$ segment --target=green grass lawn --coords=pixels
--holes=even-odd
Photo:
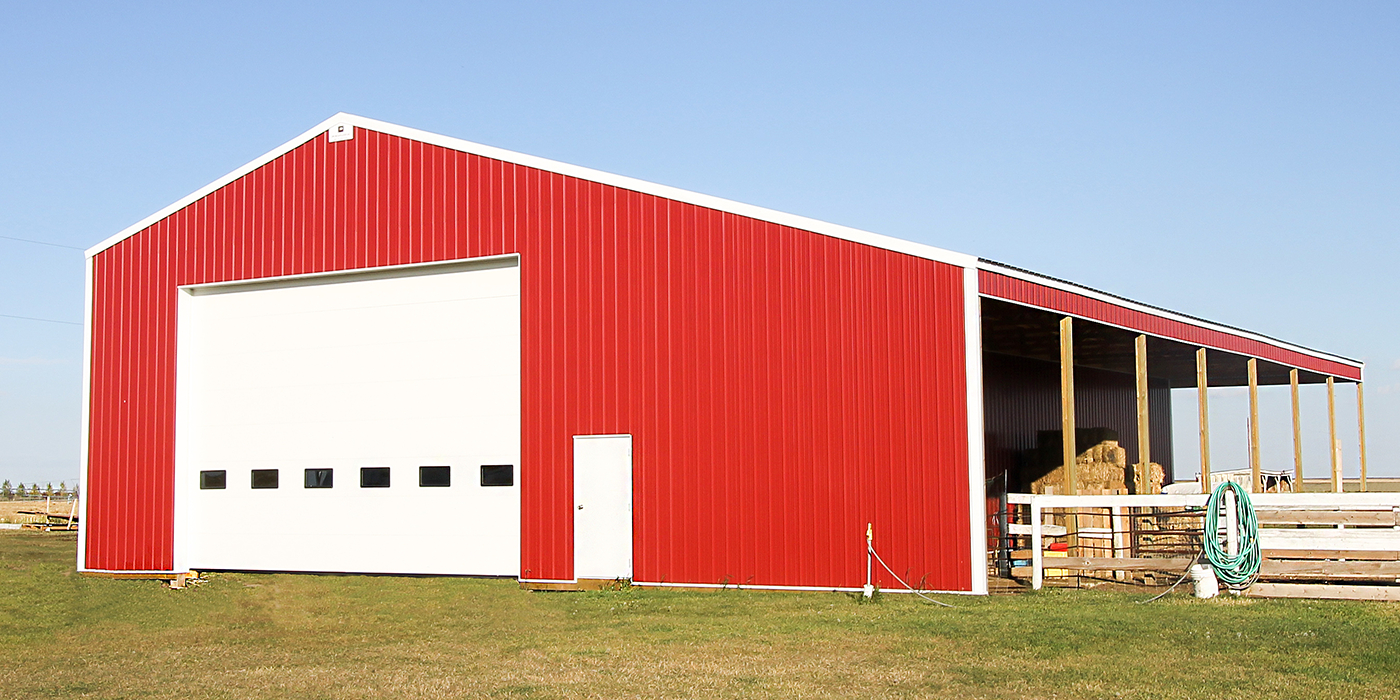
[[[206,584],[178,592],[156,582],[86,578],[73,573],[74,538],[70,535],[0,531],[0,697],[361,698],[438,697],[748,697],[1375,698],[1391,696],[1400,684],[1400,607],[1378,603],[1239,600],[1197,601],[1180,594],[1143,606],[1144,593],[1064,590],[988,598],[946,597],[957,609],[937,608],[909,596],[887,594],[871,605],[841,594],[734,591],[686,592],[643,589],[589,593],[521,592],[513,581],[399,577],[214,574]]]

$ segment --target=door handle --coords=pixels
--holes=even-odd
[[[578,510],[581,510],[585,507],[581,504],[580,504],[576,506]]]

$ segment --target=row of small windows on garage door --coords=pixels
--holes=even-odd
[[[513,465],[480,465],[480,485],[484,487],[513,486]],[[451,487],[451,466],[419,466],[419,487]],[[361,467],[360,472],[360,488],[388,488],[391,484],[391,467]],[[310,468],[304,470],[303,488],[334,488],[334,468]],[[279,469],[252,469],[250,479],[251,489],[279,489]],[[200,472],[200,489],[227,489],[227,470],[205,470]]]

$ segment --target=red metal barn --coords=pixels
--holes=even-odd
[[[89,250],[83,514],[78,567],[85,572],[169,574],[204,569],[366,572],[513,576],[533,585],[628,577],[641,585],[856,589],[865,583],[867,524],[883,559],[903,578],[931,590],[986,592],[986,482],[1059,417],[1050,329],[1062,315],[1081,321],[1081,400],[1136,448],[1123,419],[1135,404],[1132,374],[1121,366],[1123,337],[1152,336],[1153,445],[1171,444],[1167,390],[1196,381],[1182,361],[1201,346],[1213,353],[1213,383],[1239,383],[1245,357],[1262,358],[1266,384],[1297,368],[1304,381],[1360,381],[1361,363],[1165,311],[961,254],[342,114]]]

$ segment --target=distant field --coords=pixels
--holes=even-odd
[[[527,593],[510,581],[437,578],[223,574],[192,590],[169,591],[156,582],[94,579],[73,574],[74,535],[0,530],[0,696],[122,698],[678,697],[1255,698],[1390,698],[1400,684],[1400,607],[1377,603],[1242,600],[1198,601],[1177,595],[1146,606],[1140,593],[1060,590],[989,598],[944,597],[959,608],[939,609],[907,596],[884,595],[876,604],[860,604],[847,595],[722,591],[700,592],[637,590],[591,593]]]
[[[29,500],[21,501],[12,501],[0,500],[0,523],[12,523],[35,522],[44,520],[43,516],[31,516],[21,515],[18,511],[25,510],[45,511],[45,501],[41,499],[36,501]],[[51,511],[56,514],[69,515],[71,502],[64,500],[54,499],[50,505]]]

